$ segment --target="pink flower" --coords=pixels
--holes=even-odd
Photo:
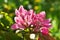
[[[34,21],[31,23],[35,26],[34,31],[38,32],[41,27],[47,27],[47,28],[51,27],[51,25],[50,20],[45,18],[45,16],[46,16],[44,11],[40,12],[40,13],[35,15],[33,19]]]
[[[14,19],[16,23],[17,24],[19,25],[15,25],[17,26],[20,25],[18,26],[20,27],[15,29],[21,29],[21,26],[24,30],[27,26],[28,27],[31,25],[34,14],[33,10],[30,10],[28,11],[23,8],[23,6],[20,6],[19,10],[16,9],[15,11],[16,17]],[[12,30],[14,27],[14,25],[12,25]]]
[[[44,27],[41,27],[40,30],[41,33],[47,35],[49,32],[48,28]]]
[[[44,34],[48,34],[49,30],[48,32],[48,28],[52,27],[51,26],[50,19],[46,19],[45,16],[46,16],[45,11],[40,12],[39,14],[35,14],[33,10],[28,10],[30,11],[25,10],[22,5],[21,5],[18,10],[16,8],[15,12],[16,16],[14,17],[15,23],[16,24],[14,24],[10,27],[14,30],[19,29],[23,30],[27,28],[30,28],[31,25],[33,25],[32,29],[33,27],[33,30],[31,31],[38,32],[39,32],[39,31]]]

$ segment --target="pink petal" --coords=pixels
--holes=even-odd
[[[43,12],[40,12],[40,15],[44,18],[45,18],[45,14],[46,16],[45,11],[41,11]]]
[[[24,10],[23,6],[21,5],[19,8],[20,13],[22,13]]]
[[[11,29],[15,30],[18,29],[24,30],[25,28],[25,26],[21,25],[15,23],[15,25],[14,23],[11,27]]]
[[[52,21],[49,19],[45,19],[44,22],[46,23],[50,23]]]
[[[28,22],[27,22],[29,26],[32,22],[32,19],[34,19],[30,16],[32,15],[28,16]]]
[[[29,12],[32,16],[34,13],[34,11],[33,10],[29,10]]]
[[[45,11],[43,11],[38,14],[36,15],[43,18],[45,18]]]
[[[26,27],[22,25],[19,25],[19,29],[24,30]]]
[[[31,23],[31,20],[28,18],[30,18],[27,14],[24,19],[25,21],[28,25],[28,27]]]
[[[32,19],[31,18],[27,20],[29,21],[27,22],[29,26],[32,22]]]
[[[20,15],[19,17],[15,17],[14,19],[17,24],[18,22],[19,26],[21,23],[24,24],[24,21]]]
[[[24,19],[27,24],[28,18],[27,14],[24,18]]]
[[[52,26],[50,22],[49,24],[44,24],[42,25],[48,28],[50,28]]]
[[[45,17],[45,12],[43,11],[38,14],[36,14],[37,19],[41,22],[44,21]]]
[[[19,28],[18,23],[17,25],[16,23],[12,25],[11,28],[11,29],[15,30]]]
[[[48,28],[51,27],[50,19],[46,20],[45,19],[42,23],[42,25]]]
[[[20,16],[25,16],[27,12],[28,11],[24,9],[22,5],[19,7]]]
[[[32,23],[32,21],[34,14],[33,10],[28,10],[30,11],[27,11],[26,15],[24,17],[25,22],[29,25],[28,26]]]
[[[16,9],[15,12],[16,16],[20,16],[20,12]]]
[[[30,11],[29,9],[30,16],[33,17],[36,15],[32,9]]]

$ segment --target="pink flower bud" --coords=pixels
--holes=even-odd
[[[48,28],[44,27],[41,27],[40,30],[41,33],[47,35],[49,32]]]

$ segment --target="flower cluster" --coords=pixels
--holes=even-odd
[[[18,10],[16,8],[15,13],[16,15],[14,19],[15,20],[15,24],[14,24],[10,27],[14,30],[19,29],[24,30],[24,29],[32,27],[34,29],[31,31],[40,32],[44,34],[48,34],[49,32],[48,28],[51,27],[50,19],[47,19],[45,18],[46,14],[45,16],[45,11],[43,11],[37,14],[34,14],[36,13],[32,10],[26,11],[28,10],[24,9],[22,5],[21,5]]]

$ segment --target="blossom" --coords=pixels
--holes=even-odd
[[[50,21],[50,19],[45,19],[45,12],[43,11],[41,12],[34,17],[34,21],[32,22],[36,25],[34,26],[41,26],[50,27],[51,26]]]
[[[16,8],[15,13],[16,16],[14,17],[15,23],[16,24],[14,24],[10,27],[14,30],[19,29],[23,30],[27,28],[31,28],[29,27],[34,26],[32,28],[34,29],[31,31],[37,32],[41,32],[43,34],[48,34],[49,32],[48,28],[52,27],[51,26],[50,19],[46,19],[46,17],[45,19],[46,15],[45,11],[43,11],[37,14],[35,14],[33,10],[26,11],[28,10],[24,9],[22,5],[21,5],[18,10]]]
[[[40,12],[40,13],[35,15],[33,20],[35,20],[31,23],[35,26],[34,31],[37,32],[38,32],[41,27],[43,27],[50,28],[51,26],[50,19],[46,19],[45,16],[46,16],[45,11],[44,11]]]
[[[25,29],[25,28],[30,26],[31,25],[34,14],[33,10],[30,10],[28,11],[23,8],[23,6],[19,6],[21,7],[17,10],[16,8],[15,12],[16,16],[14,18],[16,24],[13,24],[11,28],[14,29]],[[16,28],[17,25],[18,28]],[[18,27],[18,25],[19,25],[19,26]],[[15,26],[15,27],[14,28],[14,26]]]

